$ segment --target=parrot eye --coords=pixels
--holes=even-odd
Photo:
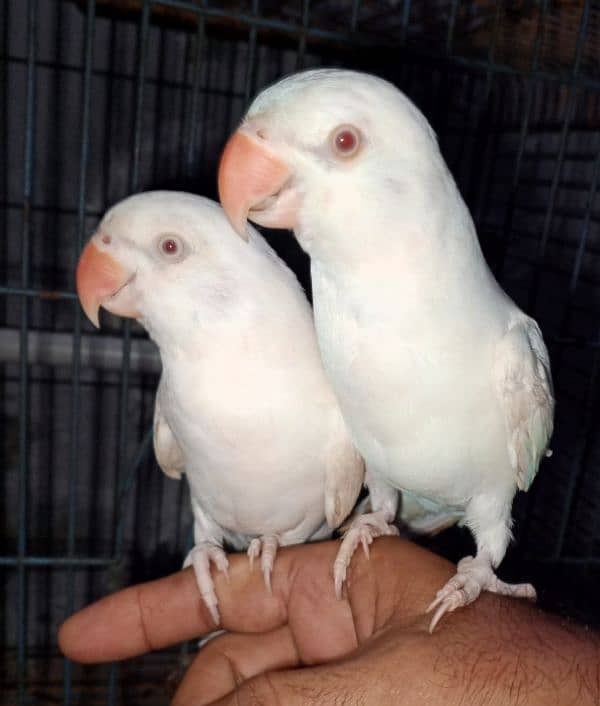
[[[332,132],[330,140],[334,152],[338,157],[347,158],[354,156],[358,151],[361,145],[361,136],[359,131],[354,127],[350,125],[343,125],[338,127]]]
[[[163,259],[171,263],[180,262],[186,255],[184,244],[180,237],[174,234],[162,234],[158,240],[158,250]]]

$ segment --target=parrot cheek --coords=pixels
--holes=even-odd
[[[291,186],[287,186],[276,196],[270,197],[261,204],[258,204],[248,212],[248,219],[264,227],[295,230],[298,222],[298,214],[301,202],[298,191]]]
[[[123,285],[120,289],[102,302],[101,306],[109,312],[121,317],[137,319],[141,317],[140,304],[140,297],[135,284],[135,274],[133,274]]]

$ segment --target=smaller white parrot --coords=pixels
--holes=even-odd
[[[156,397],[154,421],[154,448],[159,465],[168,476],[179,479],[185,471],[190,485],[195,544],[184,565],[193,565],[202,596],[215,621],[219,622],[218,603],[210,570],[211,561],[225,573],[229,564],[223,548],[225,541],[238,550],[246,547],[251,563],[259,557],[268,590],[277,547],[328,537],[352,510],[362,485],[365,466],[352,444],[320,359],[310,306],[296,278],[257,232],[249,227],[247,243],[236,236],[219,205],[203,197],[178,192],[156,191],[131,196],[108,211],[83,251],[77,269],[77,290],[85,314],[97,326],[100,305],[114,314],[139,320],[159,347],[163,368]]]
[[[339,560],[348,562],[358,543],[392,532],[399,496],[410,505],[410,524],[429,531],[460,515],[475,537],[477,553],[460,561],[456,574],[431,602],[432,630],[443,614],[474,601],[482,590],[533,598],[536,592],[530,584],[507,584],[494,573],[504,556],[511,536],[511,507],[516,490],[528,490],[547,451],[553,427],[554,402],[548,353],[538,325],[515,305],[496,282],[482,255],[473,221],[441,154],[435,134],[424,116],[395,86],[377,77],[345,70],[320,69],[289,76],[260,93],[225,148],[218,176],[222,205],[242,238],[247,218],[266,226],[293,229],[298,242],[311,257],[314,315],[322,358],[353,440],[364,459],[372,512],[357,517],[346,534]]]

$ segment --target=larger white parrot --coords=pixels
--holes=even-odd
[[[237,549],[247,548],[251,561],[259,555],[268,589],[277,547],[327,537],[351,511],[363,483],[364,465],[353,446],[321,363],[309,304],[296,278],[255,230],[247,230],[248,243],[237,238],[218,203],[190,194],[163,191],[142,193],[128,198],[109,210],[82,253],[77,270],[77,290],[85,313],[97,326],[99,306],[119,315],[139,319],[159,348],[163,367],[155,403],[154,446],[158,462],[165,474],[178,479],[185,470],[190,485],[195,545],[186,562],[193,565],[202,595],[217,624],[219,616],[209,562],[226,572],[225,541]]]
[[[265,226],[291,228],[311,259],[315,319],[322,358],[355,443],[364,458],[373,512],[355,520],[345,539],[342,557],[347,563],[359,540],[388,533],[398,502],[398,490],[433,513],[436,507],[462,512],[476,542],[477,554],[459,562],[456,575],[439,591],[429,610],[435,610],[431,630],[444,613],[473,601],[482,590],[533,598],[536,592],[529,584],[509,585],[494,575],[511,539],[511,505],[517,489],[528,490],[547,449],[553,426],[553,395],[548,354],[536,322],[524,314],[498,285],[484,260],[471,216],[441,155],[434,132],[421,112],[395,86],[374,76],[334,69],[307,71],[284,79],[259,94],[223,152],[219,176],[220,199],[237,232],[245,236],[246,217]]]

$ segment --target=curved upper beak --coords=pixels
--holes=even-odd
[[[219,197],[224,210],[233,227],[240,236],[247,241],[246,223],[249,211],[269,197],[278,193],[292,174],[287,165],[271,151],[264,141],[240,128],[231,136],[224,149],[220,162],[218,176]],[[267,224],[276,227],[289,227],[283,218],[278,218]]]
[[[87,317],[95,326],[99,328],[99,308],[105,299],[113,295],[127,283],[130,275],[108,252],[98,249],[92,238],[81,252],[76,271],[76,283],[77,293],[82,307]]]

